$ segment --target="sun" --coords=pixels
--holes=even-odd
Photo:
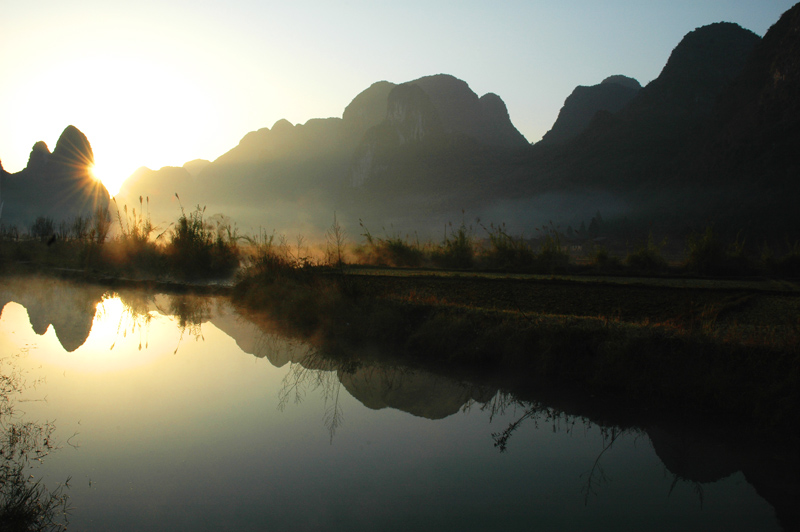
[[[116,196],[121,186],[127,176],[123,175],[118,171],[96,164],[98,163],[93,163],[89,168],[91,175],[105,186],[108,191],[110,196]]]

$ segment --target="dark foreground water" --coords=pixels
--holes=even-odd
[[[781,469],[781,457],[751,453],[674,425],[605,426],[534,400],[417,370],[382,364],[377,356],[345,367],[327,361],[306,344],[280,335],[278,327],[243,320],[226,299],[162,295],[136,291],[118,293],[51,280],[0,280],[0,353],[3,371],[19,370],[27,386],[15,399],[15,419],[39,423],[52,422],[58,448],[30,466],[30,474],[52,488],[69,479],[70,530],[748,530],[776,530],[796,524],[797,478]]]

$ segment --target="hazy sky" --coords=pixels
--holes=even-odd
[[[437,73],[448,73],[466,81],[479,96],[494,91],[506,101],[513,123],[530,142],[536,141],[551,127],[565,98],[578,85],[592,85],[613,74],[626,74],[645,84],[656,77],[682,36],[700,26],[719,21],[732,21],[761,35],[795,2],[787,0],[623,0],[554,2],[550,1],[322,1],[190,0],[43,0],[28,2],[5,0],[0,20],[0,157],[6,170],[14,173],[25,166],[32,144],[43,139],[52,150],[62,130],[71,123],[83,131],[92,143],[98,168],[114,194],[113,180],[122,180],[139,167],[179,166],[194,158],[214,159],[235,146],[247,132],[272,125],[281,117],[298,124],[316,117],[341,116],[343,109],[356,95],[377,80],[402,82]]]

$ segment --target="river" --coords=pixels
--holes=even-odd
[[[70,507],[69,530],[505,530],[783,530],[797,526],[798,477],[780,452],[763,452],[664,420],[617,424],[615,413],[568,407],[569,399],[553,402],[481,382],[401,365],[368,348],[350,358],[329,359],[312,340],[291,337],[279,323],[243,317],[226,297],[162,294],[135,289],[111,289],[48,278],[5,278],[0,281],[0,351],[5,373],[14,371],[22,384],[12,398],[14,411],[1,427],[20,421],[51,425],[53,449],[25,468],[50,491],[61,485]]]

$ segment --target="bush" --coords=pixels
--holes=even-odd
[[[615,271],[621,269],[621,262],[619,258],[610,254],[608,250],[605,247],[601,246],[594,250],[591,262],[592,265],[599,270],[604,271]]]
[[[414,268],[422,266],[426,259],[425,252],[418,242],[410,243],[407,235],[405,239],[398,235],[382,238],[374,237],[361,221],[361,226],[364,231],[362,235],[366,240],[365,244],[356,248],[355,253],[358,262],[362,264],[397,267],[410,267]]]
[[[566,268],[569,263],[569,254],[564,247],[561,246],[561,241],[559,233],[551,222],[550,227],[546,226],[542,228],[545,235],[540,246],[539,252],[536,258],[536,268],[541,271],[550,272]]]
[[[280,237],[277,243],[275,233],[269,235],[263,233],[257,238],[245,238],[249,243],[250,251],[246,261],[246,269],[240,273],[240,280],[249,279],[257,279],[263,283],[270,283],[296,277],[300,271],[310,266],[310,262],[298,252],[296,258],[292,253],[285,239]]]
[[[800,277],[800,242],[795,242],[795,245],[789,247],[789,252],[778,260],[773,259],[772,266],[773,272],[781,276],[795,278]]]
[[[486,267],[494,269],[509,271],[528,271],[534,267],[536,260],[536,254],[525,241],[523,237],[515,238],[509,235],[504,224],[497,227],[490,225],[490,230],[482,226],[488,234],[490,247],[484,251],[481,258]]]
[[[661,248],[666,245],[666,240],[662,241],[661,244],[656,244],[653,238],[652,232],[650,232],[645,245],[627,256],[625,262],[628,266],[636,270],[648,272],[660,271],[666,269],[667,265],[666,261],[661,255]]]
[[[446,234],[442,243],[438,248],[433,250],[431,259],[437,266],[445,268],[462,269],[467,269],[472,267],[474,262],[474,250],[472,232],[463,222],[457,230],[449,236]]]
[[[713,228],[709,226],[702,236],[693,235],[689,237],[687,244],[687,258],[686,267],[691,270],[704,275],[740,275],[752,271],[752,266],[744,255],[744,244],[740,243],[738,239],[732,244],[726,248],[714,232]]]
[[[118,269],[134,275],[142,273],[162,273],[166,266],[161,247],[157,243],[161,235],[153,236],[157,229],[151,222],[149,214],[145,214],[144,199],[140,196],[140,208],[138,214],[136,208],[129,209],[125,204],[121,210],[115,201],[117,222],[119,227],[119,232],[111,241],[106,242],[110,227],[110,216],[107,211],[98,210],[92,219],[91,239],[95,241],[86,248],[86,264],[92,266],[96,265]],[[149,206],[149,197],[146,202]]]
[[[195,210],[187,215],[181,206],[181,215],[171,232],[171,241],[167,246],[165,252],[174,273],[185,278],[229,275],[239,265],[239,258],[236,232],[228,225],[217,224],[216,228],[204,220],[205,209],[198,205]]]
[[[51,238],[55,233],[55,225],[53,219],[39,215],[31,227],[30,232],[31,237],[39,239],[44,242]]]

